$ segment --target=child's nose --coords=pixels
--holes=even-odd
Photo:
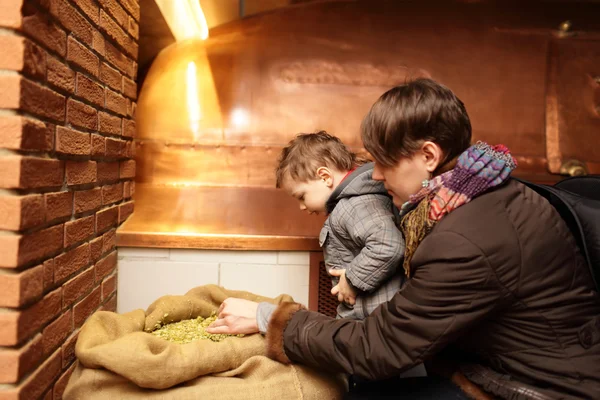
[[[372,175],[372,179],[378,181],[383,181],[384,179],[384,177],[381,171],[380,167],[377,166],[377,163],[374,167]]]
[[[300,210],[304,211],[305,210],[307,209],[305,205],[304,204],[300,204]]]

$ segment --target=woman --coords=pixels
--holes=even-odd
[[[362,141],[377,163],[372,178],[383,181],[395,204],[402,209],[402,229],[407,245],[404,268],[410,279],[391,301],[379,307],[365,321],[334,320],[293,303],[282,304],[274,310],[267,305],[229,298],[222,306],[212,332],[247,333],[266,330],[269,356],[282,362],[296,362],[331,371],[342,371],[367,380],[387,379],[446,350],[458,350],[463,374],[489,394],[506,399],[600,398],[600,297],[595,289],[588,269],[566,225],[548,202],[509,176],[515,164],[506,147],[481,144],[470,147],[471,127],[464,105],[450,90],[430,80],[421,79],[389,90],[372,107],[362,124]],[[403,386],[397,384],[398,395],[402,394]]]

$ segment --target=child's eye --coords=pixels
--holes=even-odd
[[[302,201],[304,201],[304,195],[300,196],[299,200]]]

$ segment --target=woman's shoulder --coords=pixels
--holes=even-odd
[[[451,232],[472,243],[488,254],[503,251],[507,251],[517,255],[523,245],[538,247],[544,247],[549,243],[554,242],[566,233],[559,233],[561,222],[560,216],[546,200],[530,189],[515,180],[509,180],[506,184],[483,194],[450,213],[435,226],[431,234]]]

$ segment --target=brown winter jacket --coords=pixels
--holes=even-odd
[[[270,356],[283,362],[292,361],[332,371],[342,371],[369,379],[381,379],[396,376],[402,371],[429,359],[451,344],[485,368],[464,365],[463,373],[485,390],[501,398],[520,399],[564,399],[577,398],[600,399],[600,297],[595,289],[589,272],[566,225],[548,202],[521,184],[512,180],[502,187],[484,194],[446,216],[421,243],[411,262],[413,276],[391,301],[379,307],[365,321],[334,320],[291,303],[279,307],[272,315],[267,333]]]

